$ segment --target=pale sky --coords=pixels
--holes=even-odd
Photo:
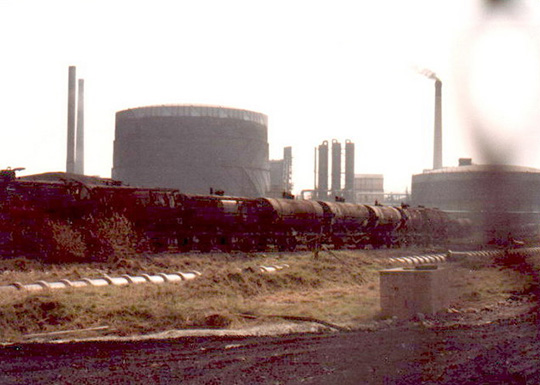
[[[538,39],[538,7],[534,1],[513,2],[520,7],[485,13],[481,0],[341,1],[178,0],[174,1],[74,0],[0,0],[0,125],[2,136],[0,167],[27,167],[22,175],[51,171],[65,171],[66,151],[68,65],[77,65],[77,77],[85,79],[86,174],[111,177],[115,113],[122,109],[161,104],[209,104],[252,110],[269,115],[270,159],[281,158],[283,146],[292,146],[295,191],[313,188],[313,151],[324,140],[352,140],[356,145],[356,173],[384,173],[386,192],[401,192],[410,187],[411,175],[432,167],[434,81],[417,74],[413,67],[430,68],[443,81],[443,165],[456,166],[459,157],[472,157],[476,163],[494,159],[512,164],[540,168],[539,129],[540,60]],[[480,128],[476,136],[469,135],[472,127]]]

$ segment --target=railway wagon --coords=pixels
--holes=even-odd
[[[39,182],[23,181],[14,183],[12,179],[0,178],[0,255],[39,254],[48,249],[48,244],[43,238],[43,234],[49,231],[50,220],[68,222],[73,218],[80,217],[84,211],[82,202],[79,198],[80,190],[78,186],[61,182],[44,184]]]
[[[183,201],[182,194],[173,189],[151,188],[138,188],[126,186],[108,186],[96,185],[89,188],[86,200],[89,202],[85,214],[86,218],[91,221],[95,218],[110,217],[115,214],[123,215],[133,226],[133,230],[146,239],[153,251],[163,251],[176,244],[177,234],[180,227],[183,209]]]
[[[153,251],[177,250],[182,251],[240,250],[249,251],[270,249],[293,250],[299,245],[312,249],[325,245],[337,248],[390,247],[404,245],[440,243],[460,229],[461,224],[450,220],[446,213],[436,209],[354,204],[353,203],[269,198],[251,198],[210,195],[187,195],[175,189],[153,188],[140,188],[92,181],[88,182],[62,175],[61,180],[49,181],[15,179],[13,171],[4,174],[0,173],[0,252],[5,255],[6,250],[21,250],[47,239],[41,232],[47,220],[56,220],[75,227],[75,231],[91,233],[86,238],[91,240],[97,218],[125,218],[139,236],[147,241]]]
[[[235,249],[247,251],[262,247],[261,243],[260,228],[258,221],[257,206],[257,199],[239,197],[191,195],[182,194],[182,208],[181,225],[178,229],[177,239],[180,251],[194,250],[209,251],[215,248],[226,252]]]
[[[376,205],[374,206],[369,205],[365,206],[370,210],[374,219],[374,223],[373,228],[370,232],[370,236],[369,243],[375,248],[379,248],[383,246],[391,247],[399,244],[398,231],[404,225],[405,219],[400,210],[396,207]]]
[[[329,228],[330,223],[330,219],[319,202],[308,200],[298,200],[271,198],[257,198],[258,219],[262,239],[260,243],[266,245],[275,245],[281,251],[288,250],[292,251],[296,248],[298,244],[303,244],[311,248],[320,243],[325,231]]]
[[[447,213],[437,209],[421,207],[415,207],[403,206],[401,210],[405,219],[400,236],[401,243],[406,246],[411,245],[419,245],[424,246],[444,242],[451,234],[458,235],[453,231],[462,224],[465,226],[466,222],[459,222],[453,223]]]
[[[330,224],[325,234],[325,238],[324,243],[331,244],[334,248],[339,249],[346,246],[350,246],[358,248],[363,247],[370,242],[370,233],[376,225],[376,219],[374,216],[374,212],[364,205],[350,203],[334,202],[324,202],[322,201],[318,203],[324,208],[326,215],[330,217]]]

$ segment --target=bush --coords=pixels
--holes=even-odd
[[[72,226],[65,222],[53,220],[45,220],[43,231],[43,236],[40,249],[43,261],[55,263],[61,262],[81,262],[85,260],[86,254],[86,247],[83,235]]]
[[[143,242],[135,230],[133,225],[125,216],[118,213],[114,213],[107,217],[103,216],[91,217],[86,218],[83,225],[85,238],[86,242],[88,259],[94,261],[112,261],[132,257],[142,248]]]

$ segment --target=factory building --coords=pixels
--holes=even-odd
[[[354,174],[354,194],[356,203],[365,204],[373,204],[376,202],[383,203],[385,198],[384,193],[384,176],[381,174]]]
[[[246,110],[214,106],[192,105],[164,105],[135,108],[116,112],[116,124],[112,178],[133,186],[150,187],[165,187],[176,188],[185,193],[200,194],[207,194],[211,191],[222,191],[227,195],[253,197],[264,196],[269,189],[270,177],[267,125],[267,116],[260,113]]]
[[[268,197],[279,198],[286,196],[290,196],[293,187],[292,180],[292,147],[284,147],[283,159],[271,160],[270,163],[270,188],[267,194]]]

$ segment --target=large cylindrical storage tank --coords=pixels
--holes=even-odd
[[[208,194],[211,189],[224,191],[226,195],[253,197],[264,196],[269,189],[270,179],[267,131],[267,116],[261,113],[245,110],[213,106],[187,105],[164,105],[135,108],[117,112],[112,178],[133,186],[177,188],[186,193],[197,194]]]
[[[540,215],[540,169],[506,165],[474,165],[469,162],[461,162],[460,167],[447,167],[435,170],[426,170],[421,174],[412,176],[412,206],[422,205],[431,208],[438,208],[450,214],[451,218],[466,218],[472,220],[475,225],[482,225],[488,236],[505,237],[511,232],[513,237],[529,231],[536,236]]]

